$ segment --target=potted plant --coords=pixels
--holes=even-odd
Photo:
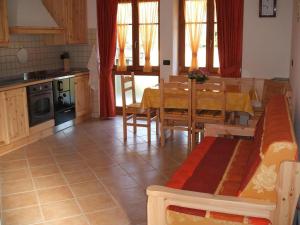
[[[195,79],[197,83],[204,83],[207,79],[208,81],[208,76],[204,73],[201,71],[200,72],[196,71],[192,71],[188,73],[188,78],[191,79]]]

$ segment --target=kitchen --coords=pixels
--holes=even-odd
[[[30,2],[22,0],[16,0],[10,1],[0,0],[0,106],[0,121],[1,125],[0,132],[0,155],[38,140],[53,133],[93,116],[97,117],[98,92],[97,88],[91,89],[90,84],[89,71],[87,67],[93,47],[96,42],[96,26],[88,22],[87,7],[91,6],[84,0],[75,4],[70,1],[49,1],[31,0]],[[35,17],[31,16],[34,11]]]

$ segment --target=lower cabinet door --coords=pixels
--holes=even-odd
[[[24,88],[18,88],[20,89],[16,89],[10,90],[5,92],[5,103],[6,109],[7,125],[9,141],[10,143],[14,141],[16,141],[22,138],[29,136],[29,128],[28,115],[27,100],[26,89]]]
[[[75,78],[75,100],[76,116],[77,118],[83,116],[90,114],[91,110],[91,92],[89,84],[89,75],[83,75]]]

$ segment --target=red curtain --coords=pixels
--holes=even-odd
[[[226,77],[241,77],[242,58],[243,38],[243,24],[244,4],[244,0],[216,0],[216,6],[218,25],[218,43],[220,63],[220,72],[221,76]]]
[[[98,31],[99,50],[100,62],[100,117],[105,118],[114,117],[116,113],[115,110],[115,102],[113,82],[112,71],[113,68],[116,49],[117,27],[117,14],[118,0],[97,0],[97,9]]]

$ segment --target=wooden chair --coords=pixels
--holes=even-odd
[[[165,133],[164,133],[166,129],[170,129],[173,137],[174,130],[188,131],[188,148],[190,151],[191,145],[191,90],[188,83],[184,83],[176,82],[165,83],[162,78],[160,81],[160,126],[161,142],[161,146],[165,146]],[[181,102],[180,105],[183,108],[176,107],[177,102]]]
[[[135,135],[137,131],[137,127],[147,127],[147,136],[148,144],[152,143],[151,142],[151,122],[156,119],[156,133],[158,134],[159,128],[158,130],[159,121],[158,114],[154,110],[148,109],[142,109],[141,104],[136,102],[135,85],[134,72],[130,75],[125,75],[121,76],[122,103],[123,115],[123,133],[124,141],[127,141],[127,126],[133,126]],[[127,93],[130,92],[131,94],[132,103],[127,105]],[[146,119],[146,123],[140,123],[140,121],[145,121]]]
[[[225,87],[224,82],[219,83],[213,82],[206,82],[202,84],[197,83],[194,79],[193,81],[190,81],[190,86],[192,86],[192,149],[196,142],[196,136],[199,132],[203,135],[204,128],[204,124],[208,123],[211,124],[225,124],[226,111],[225,110],[226,106],[226,102]]]
[[[187,83],[188,81],[188,76],[186,75],[170,75],[169,78],[169,82],[176,82]]]

